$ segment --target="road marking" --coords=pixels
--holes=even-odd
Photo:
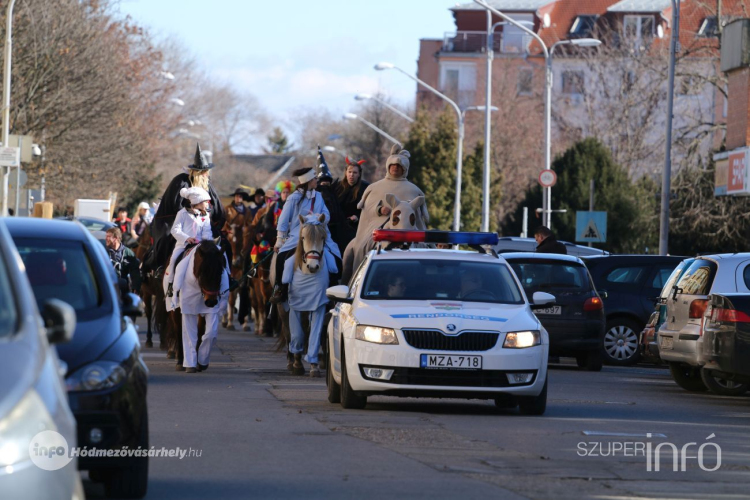
[[[646,433],[620,433],[616,432],[596,431],[582,431],[582,434],[588,436],[595,436],[616,437],[652,437],[667,438],[666,434],[658,433],[650,433],[650,436]]]

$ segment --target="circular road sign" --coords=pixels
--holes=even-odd
[[[556,173],[552,170],[548,170],[546,169],[539,173],[538,181],[541,186],[546,188],[554,186],[556,184],[557,178]]]

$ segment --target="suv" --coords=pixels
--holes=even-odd
[[[639,334],[647,323],[662,289],[682,257],[650,255],[608,255],[610,256],[587,257],[583,259],[590,272],[595,285],[604,300],[604,308],[606,316],[606,327],[603,344],[603,354],[606,363],[618,365],[633,365],[640,359],[639,345]]]
[[[582,260],[570,255],[526,253],[508,253],[503,255],[518,277],[527,295],[532,297],[535,292],[545,292],[556,296],[556,304],[535,311],[550,336],[550,356],[574,356],[579,367],[592,371],[599,371],[602,367],[601,347],[605,321],[602,301]]]
[[[498,253],[517,252],[536,252],[537,244],[534,238],[510,237],[501,237],[498,244],[494,246],[494,250]],[[607,255],[608,252],[596,248],[578,245],[569,242],[557,240],[565,246],[568,255],[579,257],[595,255]]]
[[[702,376],[701,371],[707,360],[702,347],[706,311],[708,307],[710,294],[749,293],[750,289],[744,278],[746,270],[750,274],[750,253],[739,253],[702,256],[695,258],[683,273],[666,299],[666,320],[658,332],[659,353],[662,359],[668,363],[675,382],[686,390],[695,391],[705,391],[707,387],[714,392],[721,394],[734,394],[745,391],[748,386],[740,387],[734,382],[714,377]]]

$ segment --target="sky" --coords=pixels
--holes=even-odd
[[[373,66],[380,61],[390,62],[411,73],[415,73],[420,38],[442,38],[444,33],[455,30],[452,13],[448,9],[456,3],[447,0],[121,0],[120,10],[157,37],[177,38],[213,78],[229,83],[256,96],[275,122],[287,129],[300,108],[326,108],[337,113],[344,113],[355,107],[354,94],[381,92],[400,104],[414,106],[416,87],[413,81],[395,71],[374,71]]]

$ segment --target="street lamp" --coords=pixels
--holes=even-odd
[[[457,113],[458,125],[457,165],[456,172],[453,231],[460,231],[460,216],[462,171],[464,128],[463,113],[457,104],[445,95],[423,81],[391,63],[382,62],[375,65],[373,68],[379,71],[394,69],[400,72],[424,87],[451,105]]]
[[[176,105],[181,107],[185,105],[185,102],[182,100],[176,97],[172,98],[169,101]]]
[[[372,123],[357,115],[353,113],[345,113],[343,116],[344,119],[354,120],[358,120],[389,140],[395,144],[401,145],[401,142],[394,138],[384,131]]]
[[[668,93],[666,129],[666,146],[665,163],[662,178],[660,221],[659,255],[668,255],[669,217],[670,212],[671,166],[672,126],[675,65],[676,53],[679,49],[679,36],[680,2],[676,0],[672,0],[672,25],[670,45],[670,56],[668,80]]]
[[[355,95],[354,99],[358,101],[373,100],[377,102],[386,107],[411,123],[415,120],[409,116],[380,98],[367,94],[360,93],[360,94]]]
[[[10,96],[11,74],[12,42],[12,19],[15,0],[10,0],[6,10],[6,37],[4,51],[3,99],[2,112],[2,145],[8,148],[9,132]],[[2,183],[2,205],[0,211],[0,216],[8,216],[8,196],[10,167],[4,167]]]

